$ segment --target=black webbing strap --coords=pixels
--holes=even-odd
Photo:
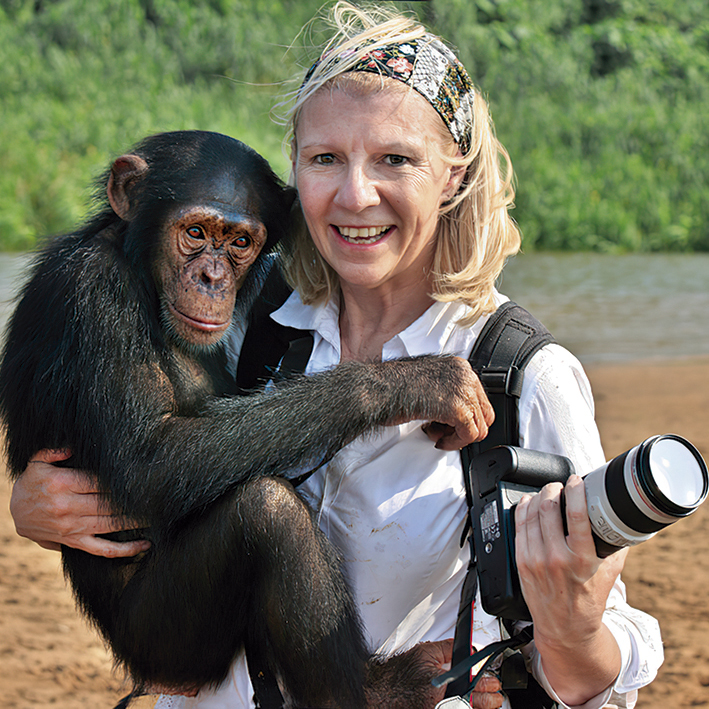
[[[274,366],[270,374],[263,372],[259,376],[277,379],[304,372],[310,357],[314,342],[312,335],[301,331],[294,331],[287,334],[294,338],[288,341],[285,337],[277,340],[278,352],[287,347],[276,370]],[[257,709],[283,709],[284,701],[275,676],[263,659],[247,647],[246,651],[250,677],[254,691],[253,699]],[[304,481],[318,468],[313,469],[289,481],[296,487]],[[249,371],[256,372],[256,368],[249,366]],[[267,317],[265,307],[261,317]],[[275,324],[269,317],[268,322]],[[299,336],[295,337],[296,332]]]
[[[500,306],[489,318],[478,337],[469,358],[472,367],[479,376],[495,412],[495,420],[485,439],[461,450],[461,459],[469,511],[472,505],[474,485],[470,477],[472,457],[498,445],[519,445],[518,401],[521,394],[525,367],[535,353],[545,345],[555,341],[550,332],[526,310],[510,300]],[[477,579],[475,569],[475,554],[470,530],[472,522],[469,514],[461,542],[467,537],[470,545],[471,557],[461,596],[453,647],[452,670],[448,673],[446,697],[467,696],[476,681],[470,674],[471,664],[473,606],[477,589]],[[516,694],[521,701],[512,706],[521,708],[543,707],[536,699],[532,703],[517,689]]]
[[[285,282],[277,263],[272,268],[259,295],[253,305],[249,315],[249,322],[239,356],[236,377],[239,390],[243,395],[264,386],[272,377],[280,361],[289,348],[292,341],[303,338],[304,334],[301,330],[280,325],[271,319],[271,313],[280,308],[290,295],[291,290]]]
[[[251,681],[254,692],[253,699],[256,709],[283,709],[285,703],[281,693],[275,676],[265,664],[260,665],[260,669],[252,668],[252,663],[249,663],[247,657],[247,661]]]
[[[518,400],[521,394],[525,368],[531,358],[541,347],[555,341],[548,330],[526,310],[512,301],[508,301],[500,306],[489,318],[478,338],[469,358],[472,367],[478,374],[496,414],[496,418],[486,438],[466,449],[466,455],[479,453],[499,445],[519,445],[519,431]]]
[[[268,661],[260,650],[261,644],[252,637],[248,637],[245,644],[245,652],[249,674],[254,692],[253,699],[256,709],[283,709],[285,704],[284,699],[279,689],[275,674],[271,671]]]
[[[270,318],[271,313],[278,309],[287,299],[291,292],[276,263],[271,270],[258,297],[251,308],[248,326],[240,352],[236,376],[239,392],[245,394],[260,388],[272,378],[278,364],[293,342],[303,338],[303,332],[295,329],[281,326]],[[259,644],[248,641],[245,648],[249,673],[254,692],[253,700],[257,709],[284,709],[284,700],[279,690],[277,681],[266,660],[256,649]]]
[[[274,375],[278,379],[287,377],[296,374],[301,374],[305,371],[313,349],[314,341],[312,334],[308,332],[300,332],[303,336],[290,341],[286,352],[283,357],[277,370]]]

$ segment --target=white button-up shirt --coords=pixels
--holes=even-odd
[[[422,431],[420,421],[390,427],[353,441],[298,488],[316,513],[319,525],[344,556],[346,569],[372,650],[387,654],[403,651],[423,641],[437,641],[453,637],[461,590],[469,558],[469,547],[458,544],[467,513],[459,452],[438,451]],[[547,345],[529,361],[519,402],[520,446],[567,456],[581,475],[605,463],[594,415],[591,387],[578,360],[559,345]],[[583,705],[585,709],[607,706],[633,707],[639,688],[653,679],[664,655],[656,620],[626,605],[624,585],[619,580],[610,595],[604,620],[613,633],[621,650],[622,669],[613,688]],[[457,324],[467,307],[458,303],[434,303],[419,319],[384,345],[382,359],[429,354],[452,354],[467,358],[487,318],[481,318],[469,329]],[[304,306],[295,292],[272,317],[279,323],[314,333],[314,346],[305,374],[329,369],[340,362],[339,310],[337,298],[318,306]],[[162,698],[156,709],[199,707],[205,709],[252,707],[252,692],[244,660],[236,664],[229,680],[216,691],[202,692],[197,699]],[[478,598],[473,615],[473,643],[478,649],[501,638],[499,621],[484,612]],[[542,672],[541,661],[532,644],[525,649],[530,667],[541,684],[558,701]],[[507,299],[497,294],[498,304]]]

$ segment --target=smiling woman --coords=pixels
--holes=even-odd
[[[418,318],[432,303],[433,265],[439,209],[457,190],[463,176],[463,168],[451,166],[442,156],[456,146],[449,140],[445,143],[440,136],[441,120],[423,97],[394,80],[364,74],[365,81],[340,81],[337,87],[320,90],[303,106],[295,134],[293,158],[294,175],[309,232],[320,255],[337,274],[344,302],[359,310],[366,301],[397,295],[406,312],[397,316],[396,331],[388,333],[368,315],[363,324],[369,325],[360,342],[348,342],[352,360],[375,354],[389,337]],[[350,316],[357,319],[358,313],[345,308],[341,314],[341,325],[347,327]],[[340,127],[346,123],[352,127],[344,132]]]
[[[290,112],[292,180],[297,187],[305,223],[286,258],[285,273],[297,292],[271,317],[282,325],[313,333],[313,348],[305,373],[312,374],[346,360],[377,360],[432,352],[468,356],[490,313],[506,300],[494,287],[506,259],[519,250],[520,234],[508,212],[514,197],[510,159],[495,135],[487,104],[450,48],[416,22],[339,2],[331,13],[336,32],[301,83]],[[329,537],[342,549],[365,626],[376,651],[386,656],[431,643],[448,659],[446,639],[452,638],[468,557],[458,543],[466,511],[458,455],[438,456],[417,426],[403,426],[351,444],[301,486]],[[521,569],[524,592],[535,621],[535,642],[525,649],[528,665],[545,691],[522,699],[524,707],[585,705],[592,709],[610,702],[633,707],[637,688],[650,680],[662,659],[655,620],[628,608],[618,576],[623,564],[623,555],[602,561],[595,556],[587,520],[564,538],[555,487],[530,503],[525,511],[533,540]],[[589,384],[577,359],[557,345],[547,345],[530,360],[519,401],[520,439],[526,448],[565,454],[584,473],[603,462]],[[505,633],[499,620],[486,615],[476,600],[469,651],[497,640]],[[472,706],[511,706],[494,682],[476,686]],[[567,490],[569,515],[586,509],[574,483]],[[553,593],[538,580],[554,574]],[[434,439],[441,433],[428,426],[425,432]],[[416,698],[427,707],[433,696]]]

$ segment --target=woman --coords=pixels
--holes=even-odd
[[[293,173],[307,227],[286,259],[286,273],[296,292],[272,317],[278,323],[313,333],[314,345],[305,373],[320,371],[344,360],[374,360],[430,353],[447,353],[467,357],[489,313],[505,300],[493,287],[506,258],[519,249],[519,232],[507,212],[512,200],[512,172],[505,152],[494,136],[487,105],[452,52],[415,22],[339,3],[332,12],[338,31],[299,88],[290,116]],[[300,488],[331,540],[342,550],[372,649],[388,656],[428,642],[433,655],[448,657],[469,551],[458,544],[466,512],[459,454],[430,446],[440,432],[413,423],[391,428],[347,447]],[[634,706],[637,689],[652,680],[663,656],[655,621],[627,606],[619,576],[626,554],[622,551],[602,561],[595,556],[581,479],[573,477],[566,487],[568,538],[564,534],[559,506],[560,484],[547,486],[538,496],[523,499],[516,514],[518,566],[525,598],[534,619],[534,642],[524,649],[531,671],[553,699],[567,707]],[[559,346],[549,345],[536,354],[527,368],[520,404],[520,436],[523,446],[569,456],[578,470],[586,472],[604,463],[589,385],[578,361]],[[46,545],[68,542],[99,553],[125,553],[91,536],[111,525],[98,520],[92,488],[85,488],[86,525],[76,522],[80,505],[64,484],[58,487],[71,515],[62,530],[40,488],[54,476],[37,463],[21,478],[15,490],[14,513],[20,532]],[[252,707],[248,673],[241,661],[225,686],[192,699],[162,697],[157,707]],[[479,648],[501,638],[501,624],[475,604],[472,644]],[[472,705],[483,707],[509,706],[493,677],[477,688]],[[508,169],[501,173],[500,156]]]

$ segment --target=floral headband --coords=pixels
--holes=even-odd
[[[435,36],[427,33],[423,37],[375,48],[366,53],[346,70],[376,73],[396,79],[410,86],[425,98],[439,114],[463,153],[467,152],[471,144],[472,114],[474,87],[464,67],[451,51]],[[361,48],[343,51],[329,62],[336,64],[359,52]],[[303,82],[304,86],[319,65],[328,58],[327,53],[311,67]]]

